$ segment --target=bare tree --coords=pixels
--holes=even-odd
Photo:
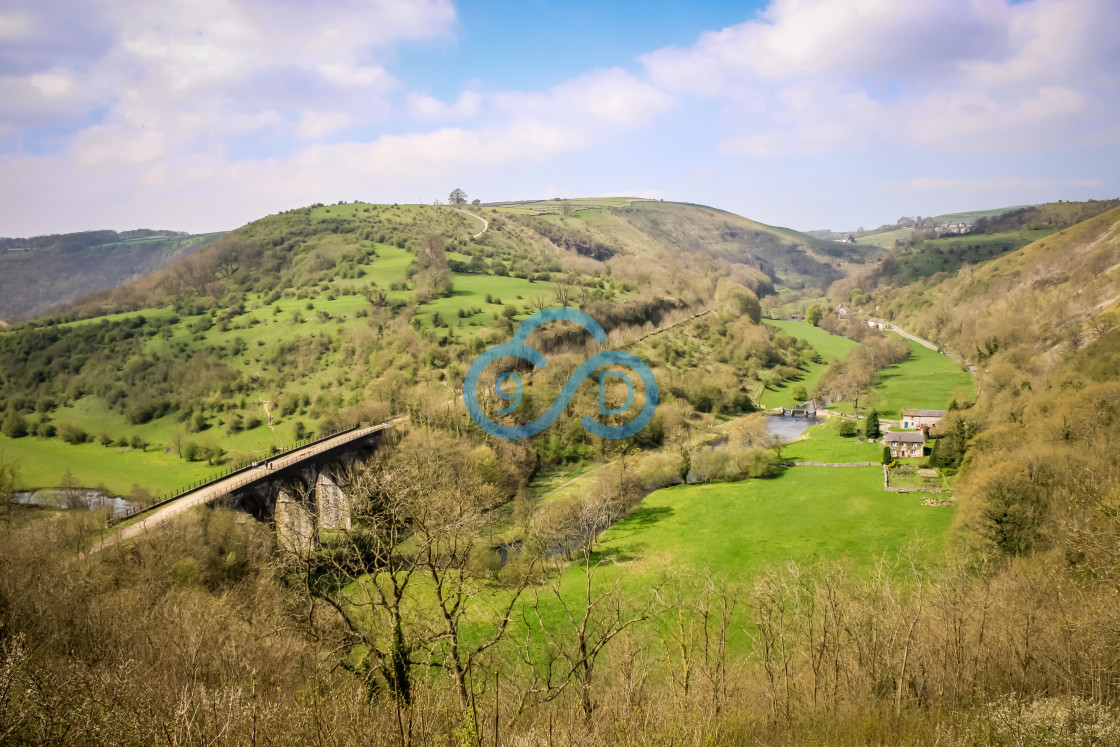
[[[497,613],[480,618],[480,591],[496,579],[499,563],[483,540],[496,516],[491,509],[505,497],[497,487],[484,479],[468,444],[446,435],[422,432],[412,435],[390,454],[380,454],[370,465],[354,472],[350,479],[352,529],[336,535],[328,563],[330,583],[308,581],[306,588],[310,606],[320,599],[335,611],[345,627],[344,644],[369,651],[369,667],[356,667],[373,694],[382,687],[388,689],[401,709],[407,709],[411,700],[414,667],[439,667],[452,676],[462,707],[472,706],[471,673],[485,653],[500,642],[508,630],[512,613],[531,578],[527,573],[511,580]],[[463,626],[466,619],[489,626],[489,632],[464,644]]]
[[[574,289],[570,281],[564,279],[553,282],[555,302],[558,306],[567,307],[571,302]]]
[[[579,543],[576,565],[581,577],[578,595],[571,593],[571,584],[562,584],[563,575],[558,565],[545,581],[545,590],[536,587],[530,609],[525,610],[527,636],[521,658],[534,672],[535,678],[527,691],[542,702],[554,700],[572,684],[578,689],[582,712],[586,722],[590,722],[596,709],[593,695],[599,658],[614,639],[628,629],[660,613],[663,608],[658,586],[653,587],[641,603],[636,604],[624,594],[622,584],[626,573],[620,574],[613,584],[604,590],[596,591],[595,575],[601,565],[613,562],[612,558],[599,556],[593,549],[597,532],[610,521],[610,514],[615,508],[609,500],[584,501],[578,513]],[[543,661],[535,660],[531,629],[537,629],[547,642]],[[551,621],[557,616],[548,612],[549,607],[562,611],[560,624]],[[536,533],[541,536],[539,525]]]
[[[6,528],[10,531],[11,513],[11,508],[19,483],[19,464],[15,460],[9,459],[5,453],[0,452],[0,501],[4,503]]]

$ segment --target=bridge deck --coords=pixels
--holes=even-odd
[[[155,510],[140,520],[104,535],[93,551],[109,547],[133,537],[149,528],[169,520],[190,508],[211,502],[241,488],[268,477],[275,471],[295,465],[317,455],[337,447],[360,439],[391,426],[392,422],[352,430],[262,462],[257,466],[185,493]]]

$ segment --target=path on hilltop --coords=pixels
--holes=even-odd
[[[476,234],[471,238],[477,239],[483,235],[488,228],[488,221],[480,215],[475,214],[468,211],[463,211],[468,215],[482,221],[483,227],[481,231]]]

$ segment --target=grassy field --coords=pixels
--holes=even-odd
[[[857,243],[881,247],[889,250],[895,248],[897,241],[900,239],[904,241],[910,237],[914,230],[911,226],[890,231],[867,235],[856,238]]]
[[[765,324],[785,331],[793,337],[807,340],[820,355],[821,363],[809,363],[800,378],[786,382],[776,389],[765,389],[759,401],[760,405],[766,408],[789,407],[800,404],[792,395],[793,388],[799,385],[810,391],[818,382],[829,361],[836,359],[843,360],[855,345],[853,341],[841,336],[832,335],[825,331],[806,322],[777,320],[766,320]]]
[[[800,562],[847,557],[854,567],[869,567],[878,556],[898,550],[920,538],[931,559],[940,556],[953,511],[922,506],[923,494],[893,495],[882,490],[882,470],[876,467],[852,468],[793,467],[774,479],[719,484],[679,486],[656,491],[645,498],[640,508],[602,534],[600,552],[621,558],[638,575],[647,577],[681,566],[706,567],[732,578],[749,579],[766,565],[792,560]]]
[[[433,300],[419,308],[417,314],[429,328],[436,314],[440,315],[443,322],[456,328],[456,332],[470,332],[470,327],[489,327],[503,311],[506,305],[514,305],[519,312],[514,321],[525,318],[528,301],[536,295],[551,298],[553,292],[548,283],[530,281],[522,278],[456,273],[453,280],[454,288],[452,296]],[[458,311],[468,311],[471,307],[480,308],[482,312],[459,320]],[[486,303],[485,296],[489,294],[496,303]]]
[[[893,364],[878,373],[875,391],[882,399],[874,406],[880,416],[887,419],[896,420],[900,418],[902,409],[946,409],[954,398],[960,401],[971,400],[975,394],[973,375],[961,369],[960,365],[952,357],[940,354],[908,339],[911,350],[910,358],[900,363]],[[830,409],[848,414],[852,414],[852,405],[849,401],[831,404]],[[867,408],[861,403],[861,416],[865,414]]]
[[[975,393],[973,376],[966,371],[962,371],[959,364],[949,356],[940,354],[909,340],[911,350],[910,358],[881,371],[876,389],[883,397],[883,404],[876,408],[882,417],[896,419],[901,417],[901,410],[905,408],[936,409],[946,409],[952,399],[971,399]]]
[[[206,462],[188,462],[175,456],[152,450],[144,452],[128,448],[106,447],[92,443],[72,445],[57,439],[40,439],[32,437],[13,439],[0,435],[0,452],[20,465],[20,487],[26,489],[57,486],[62,475],[69,469],[80,486],[94,488],[102,485],[114,493],[128,495],[136,483],[157,494],[179,488],[197,480],[217,473],[219,468],[208,466]]]
[[[789,444],[782,449],[782,460],[787,461],[842,462],[880,462],[882,453],[882,445],[853,437],[841,437],[838,431],[840,418],[832,418],[808,429],[804,440]]]
[[[954,272],[965,264],[974,264],[988,260],[1019,248],[1056,232],[1057,228],[1038,229],[987,234],[946,237],[919,242],[898,255],[900,271],[896,277],[901,282],[907,283],[942,272]]]

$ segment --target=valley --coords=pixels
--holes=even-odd
[[[100,490],[143,508],[195,484],[181,499],[118,524],[103,510],[64,510],[8,504],[7,599],[28,600],[21,564],[93,569],[109,584],[131,563],[156,583],[131,603],[159,611],[193,598],[190,627],[222,609],[221,595],[259,594],[262,614],[278,625],[300,608],[298,628],[265,638],[298,659],[308,633],[332,641],[331,693],[395,694],[364,717],[369,725],[424,713],[420,697],[479,708],[469,677],[496,676],[537,720],[561,706],[573,723],[610,711],[639,671],[685,721],[734,706],[728,693],[748,694],[780,723],[784,709],[841,709],[846,699],[876,701],[878,669],[926,688],[957,678],[959,660],[944,659],[946,620],[965,636],[957,645],[988,662],[965,675],[992,692],[1025,676],[1004,653],[1015,643],[1023,585],[1059,583],[1019,563],[1076,546],[1080,568],[1109,569],[1116,555],[1099,541],[1117,528],[1106,522],[1092,529],[1092,543],[1060,534],[1052,517],[1107,501],[1111,454],[1083,446],[1108,438],[1114,421],[1101,415],[1115,388],[1114,295],[1115,210],[998,255],[966,258],[961,267],[895,285],[890,254],[844,249],[698,206],[614,198],[449,207],[358,203],[304,207],[254,222],[151,274],[0,333],[0,380],[6,408],[0,433],[0,468],[10,492]],[[579,308],[604,325],[607,347],[627,350],[652,367],[660,402],[650,426],[622,440],[601,439],[585,430],[579,416],[596,411],[595,386],[586,384],[552,426],[530,440],[486,436],[469,418],[460,396],[467,367],[486,348],[507,342],[520,322],[549,306]],[[282,500],[304,504],[315,535],[306,550],[284,533],[294,524],[227,508],[227,495],[295,444],[359,424],[387,424],[382,444],[334,478],[344,485],[349,517],[343,529],[315,519],[317,489],[289,481]],[[528,423],[552,403],[566,377],[597,346],[562,322],[528,338],[549,357],[544,368],[505,366],[525,380],[518,406],[503,422]],[[901,433],[904,409],[940,412],[915,457],[884,454],[887,435]],[[796,438],[774,438],[766,417],[811,400],[818,411]],[[1079,310],[1032,327],[1002,321],[1010,308],[1025,319],[1048,314],[1075,285]],[[108,586],[50,591],[49,605],[99,604]],[[978,562],[999,563],[1006,586],[986,593],[971,580]],[[1060,507],[1053,496],[1074,490],[1075,463],[1103,481]],[[948,353],[867,324],[872,318],[891,320]],[[880,714],[901,714],[903,696],[892,688]],[[864,648],[906,633],[917,647]],[[1095,632],[1110,613],[1077,606]],[[1068,469],[1043,468],[1056,447],[1069,456]],[[275,668],[268,681],[295,684],[305,675]],[[114,641],[140,630],[118,616]],[[642,727],[657,735],[672,727],[659,718]],[[972,715],[960,710],[953,723],[973,730]],[[813,664],[820,651],[834,659],[831,671]],[[224,483],[197,484],[243,468]]]

